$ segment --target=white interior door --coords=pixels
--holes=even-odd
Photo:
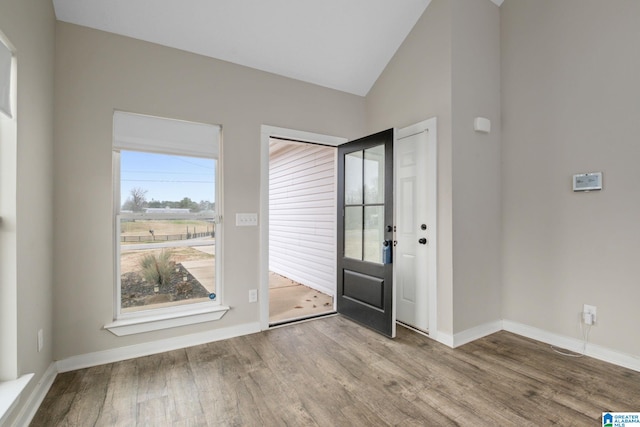
[[[430,146],[429,131],[411,127],[400,131],[395,147],[395,163],[396,227],[395,270],[397,313],[397,320],[416,328],[428,332],[430,324],[430,288],[436,284],[431,282],[435,271],[435,233],[436,229],[435,214],[436,191],[435,146]]]

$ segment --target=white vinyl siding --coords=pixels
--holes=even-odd
[[[335,297],[336,269],[336,221],[336,184],[335,180],[336,148],[316,145],[278,141],[273,143],[270,156],[269,179],[269,269],[274,272]]]

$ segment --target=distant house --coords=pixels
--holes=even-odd
[[[145,208],[145,213],[150,214],[188,214],[190,213],[190,209],[186,208],[172,208],[166,207],[164,208]]]

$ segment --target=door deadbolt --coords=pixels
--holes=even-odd
[[[426,224],[422,224],[420,228],[422,229],[420,230],[425,230],[427,229],[427,225]]]

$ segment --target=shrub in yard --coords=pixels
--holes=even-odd
[[[193,290],[193,286],[191,283],[187,282],[181,282],[176,286],[176,290],[179,295],[181,295],[188,296]]]
[[[147,282],[163,287],[165,285],[169,284],[175,263],[171,259],[171,252],[163,250],[158,255],[152,254],[147,255],[140,261],[141,273]]]

